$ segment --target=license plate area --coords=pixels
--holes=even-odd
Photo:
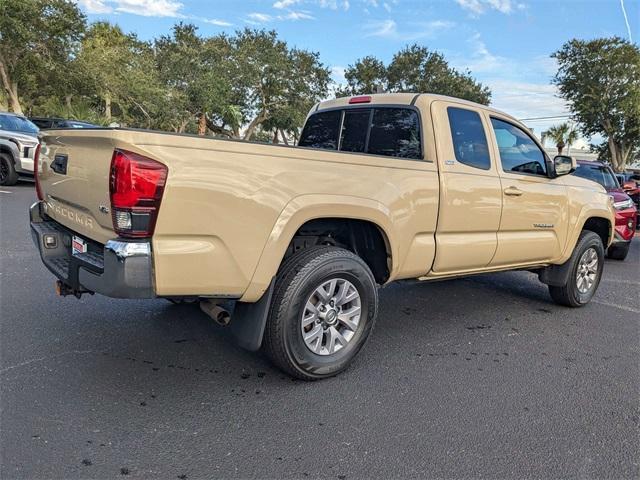
[[[77,236],[73,235],[72,238],[71,246],[72,250],[72,255],[74,256],[82,254],[87,252],[87,243],[81,238]]]

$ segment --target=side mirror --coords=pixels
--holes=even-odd
[[[577,167],[577,161],[572,157],[563,155],[559,155],[554,157],[553,162],[553,169],[554,177],[556,177],[569,174],[575,171]]]

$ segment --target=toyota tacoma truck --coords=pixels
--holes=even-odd
[[[61,295],[92,293],[121,298],[159,298],[198,301],[209,315],[228,326],[240,345],[252,350],[262,348],[276,365],[293,376],[310,381],[342,372],[364,345],[373,328],[378,310],[378,287],[400,279],[438,280],[497,271],[520,270],[536,271],[555,302],[570,307],[584,306],[593,297],[602,275],[605,250],[613,240],[614,211],[604,187],[570,174],[577,166],[570,156],[548,157],[528,128],[506,113],[484,106],[445,96],[402,93],[350,97],[320,102],[310,111],[297,147],[262,144],[132,129],[53,130],[45,132],[36,170],[37,202],[29,209],[33,239],[47,268],[57,277],[57,289]]]

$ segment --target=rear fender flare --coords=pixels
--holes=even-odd
[[[275,223],[265,245],[248,288],[242,296],[241,301],[250,302],[257,301],[265,291],[276,274],[291,240],[300,227],[310,220],[322,218],[340,218],[369,221],[377,225],[388,243],[391,259],[390,277],[392,278],[399,266],[397,261],[398,257],[397,243],[394,238],[392,221],[389,209],[378,201],[366,198],[344,195],[308,194],[293,198],[283,209]]]

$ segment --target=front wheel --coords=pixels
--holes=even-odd
[[[264,335],[263,348],[276,366],[294,377],[306,380],[316,380],[336,375],[345,369],[364,345],[373,327],[376,318],[378,298],[376,282],[369,268],[361,258],[349,251],[333,247],[313,247],[300,252],[286,261],[277,277],[272,304]]]
[[[8,186],[15,185],[18,180],[18,175],[15,169],[13,161],[9,155],[2,153],[4,154],[0,154],[0,186]]]
[[[609,247],[607,251],[607,257],[614,260],[618,260],[622,261],[625,260],[628,254],[629,250],[630,243],[622,243],[618,244],[614,244]]]
[[[604,262],[604,247],[601,239],[596,233],[589,231],[582,231],[570,260],[569,272],[566,284],[562,286],[548,286],[551,296],[555,302],[561,305],[572,307],[579,307],[588,303],[596,292],[602,275]]]

